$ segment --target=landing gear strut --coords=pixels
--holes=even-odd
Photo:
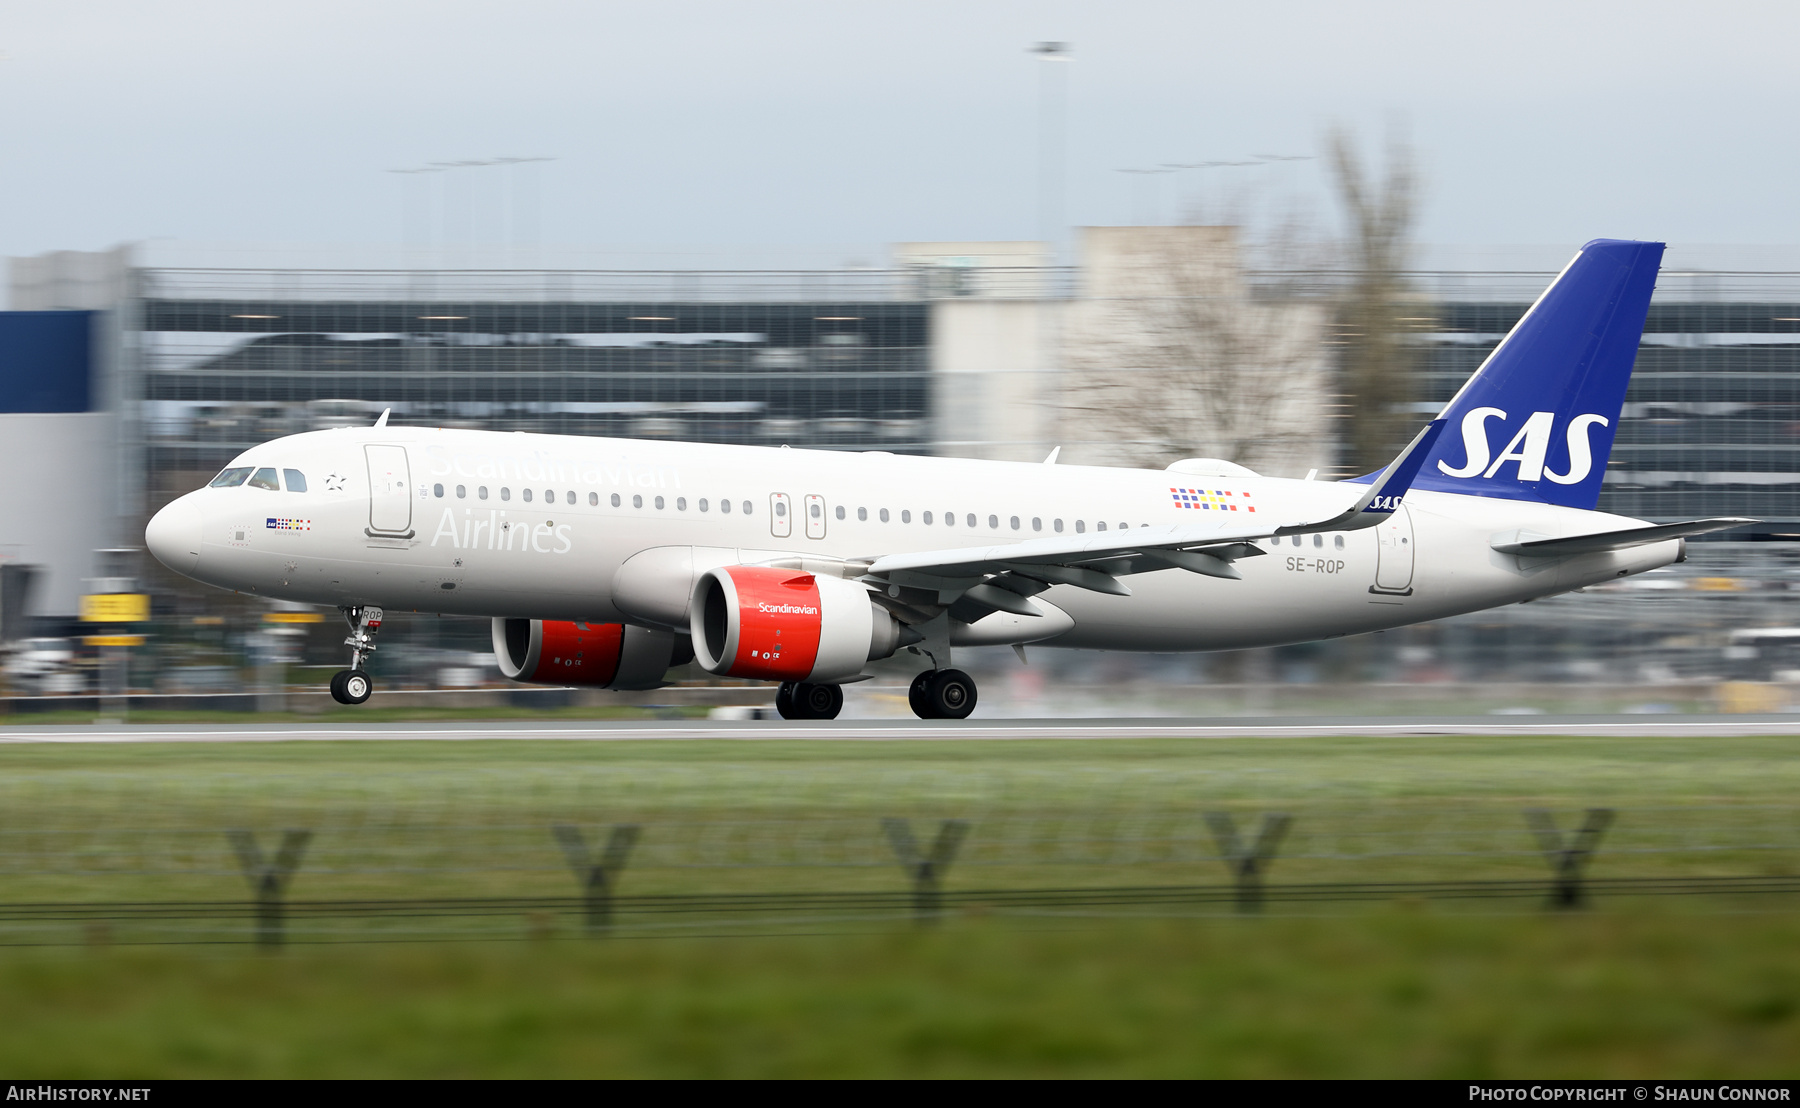
[[[972,713],[977,701],[977,689],[972,677],[956,668],[921,672],[914,680],[909,690],[909,704],[916,715],[923,719],[965,719]]]
[[[382,608],[371,606],[345,606],[340,609],[350,627],[350,633],[343,643],[351,648],[351,668],[340,671],[332,677],[330,684],[331,695],[337,702],[348,705],[362,704],[370,698],[373,690],[372,682],[365,668],[366,657],[376,649],[373,640],[381,625],[384,614]]]
[[[844,698],[841,686],[798,682],[783,682],[777,691],[776,708],[783,719],[835,719],[842,709]]]

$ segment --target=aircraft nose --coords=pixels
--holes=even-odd
[[[145,534],[146,547],[159,562],[181,574],[191,576],[198,563],[203,532],[202,511],[192,502],[191,494],[177,499],[156,513],[147,524]]]

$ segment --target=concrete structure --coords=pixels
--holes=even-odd
[[[139,511],[143,457],[122,446],[138,436],[131,351],[137,337],[130,327],[134,302],[130,250],[123,248],[103,253],[62,252],[10,262],[8,315],[15,324],[54,323],[57,313],[87,331],[86,341],[63,356],[87,363],[78,367],[49,365],[58,355],[39,345],[28,355],[16,341],[0,352],[0,375],[17,382],[50,373],[85,373],[85,386],[42,402],[10,403],[0,413],[0,466],[11,476],[0,513],[0,561],[42,566],[34,593],[35,614],[63,618],[75,616],[85,580],[101,573],[94,552],[126,542]]]

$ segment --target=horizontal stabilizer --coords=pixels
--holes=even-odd
[[[1492,544],[1492,548],[1500,553],[1533,557],[1559,557],[1623,549],[1734,528],[1757,522],[1754,518],[1718,517],[1670,524],[1649,526],[1559,538],[1526,539],[1520,533],[1508,533]]]

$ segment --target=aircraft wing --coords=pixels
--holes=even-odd
[[[1254,540],[1311,532],[1353,530],[1377,525],[1392,515],[1445,424],[1438,419],[1425,427],[1370,486],[1346,484],[1344,508],[1315,519],[1284,522],[1215,521],[1026,540],[1013,543],[886,555],[868,559],[861,578],[870,583],[935,593],[934,604],[949,606],[954,617],[972,621],[997,610],[1028,616],[1041,614],[1026,599],[1059,583],[1115,595],[1131,595],[1119,576],[1175,568],[1228,580],[1242,577],[1231,564],[1235,559],[1265,554]]]

